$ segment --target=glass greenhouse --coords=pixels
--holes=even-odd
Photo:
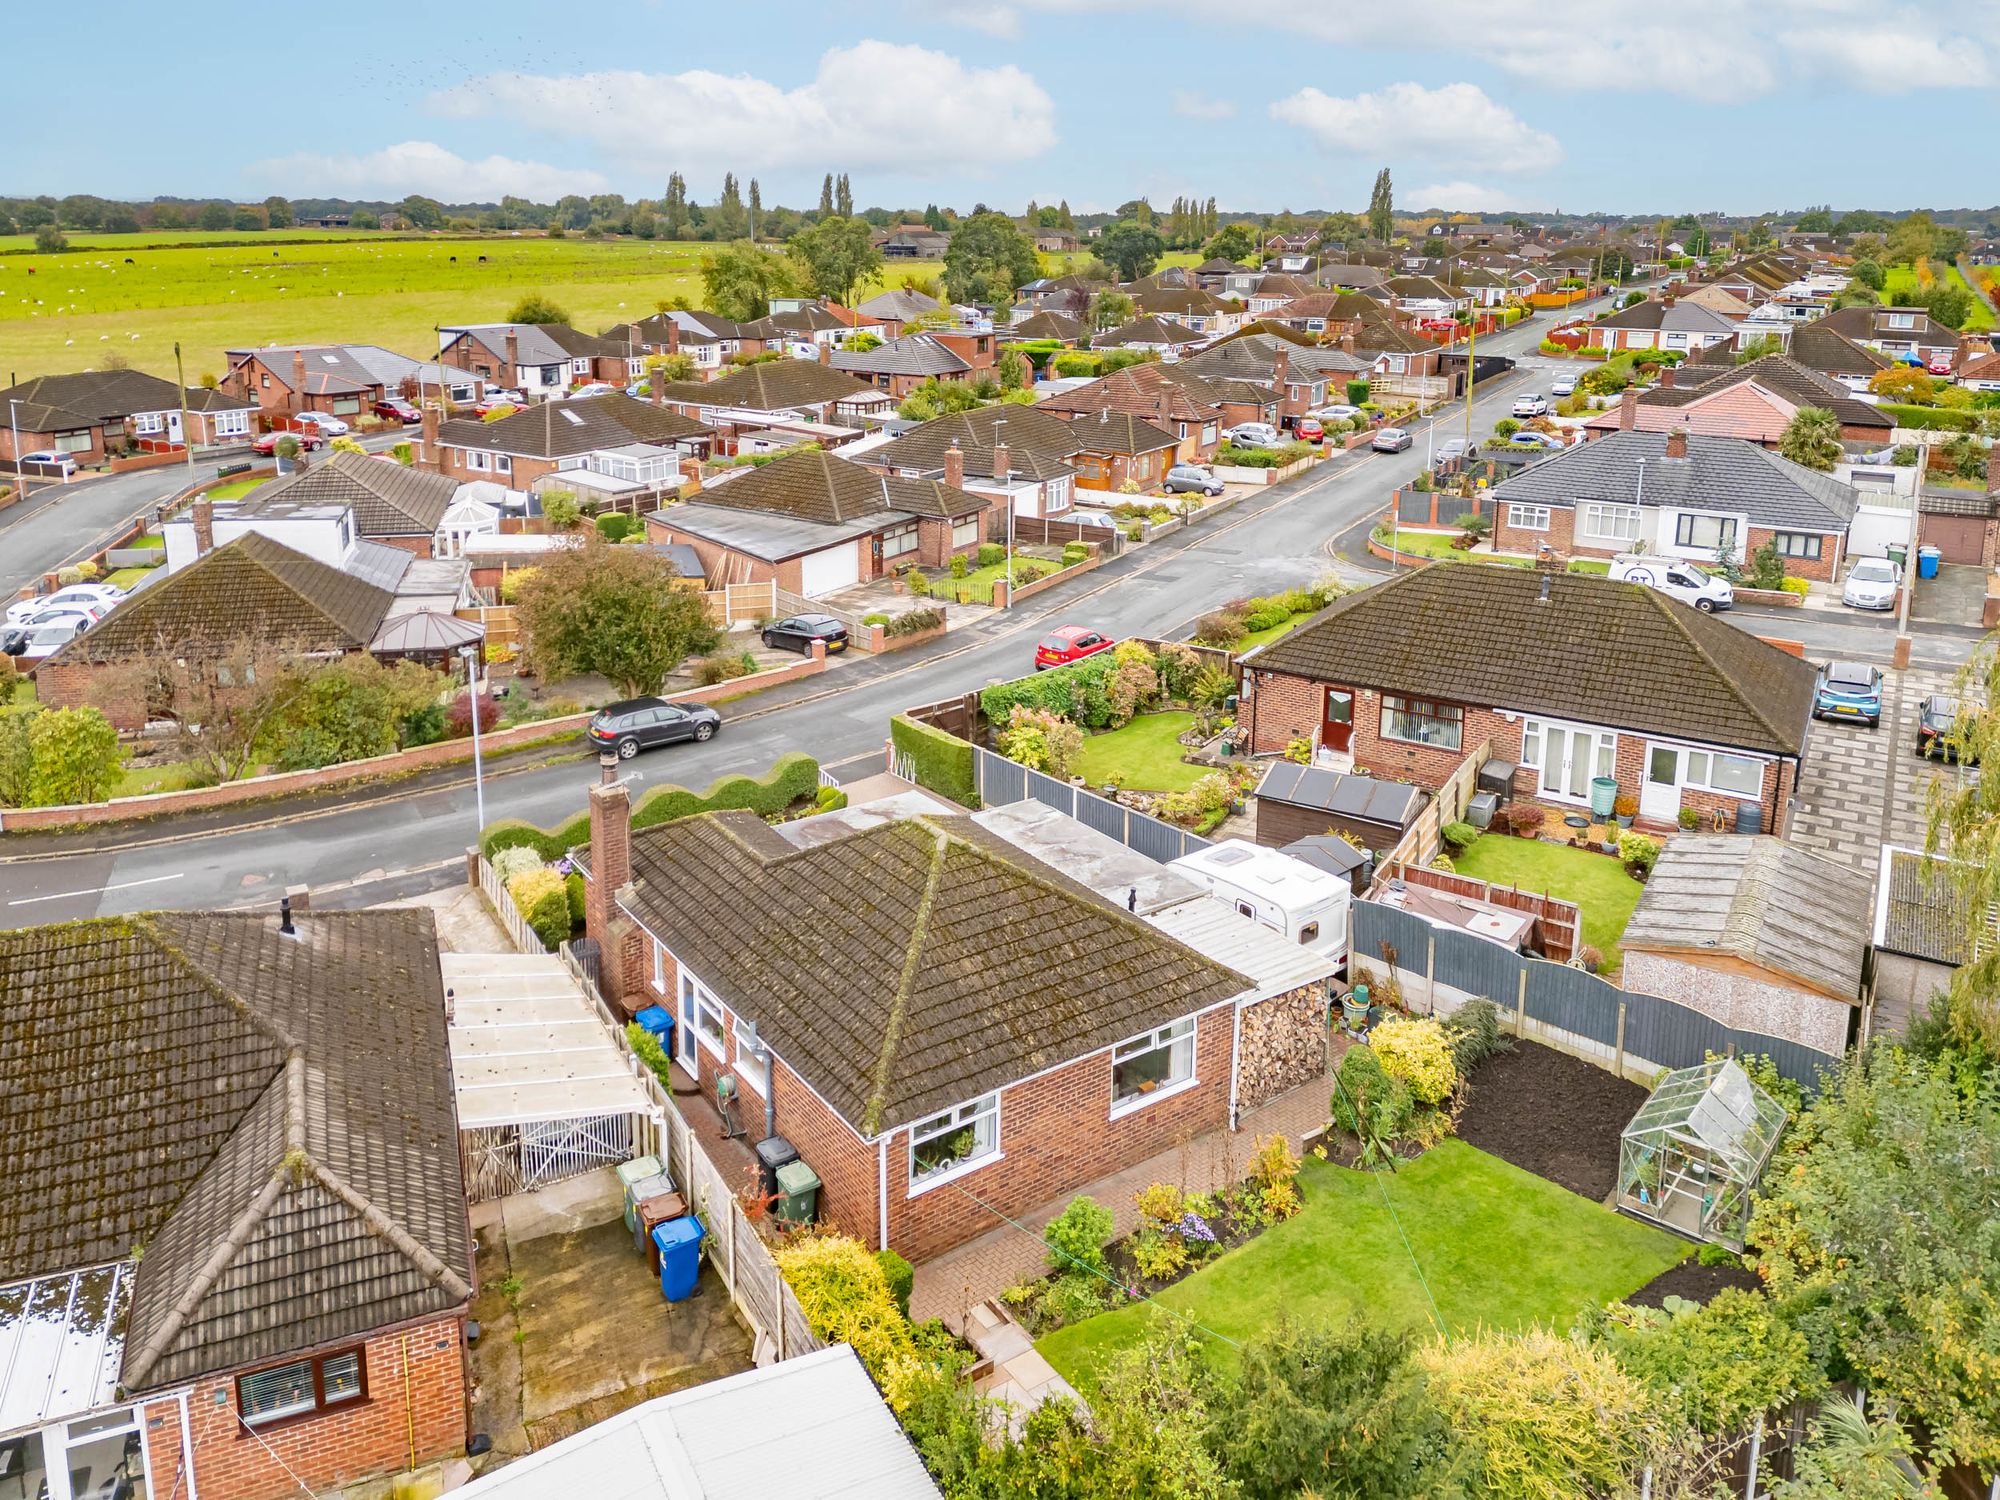
[[[1622,1133],[1616,1206],[1694,1238],[1742,1251],[1752,1195],[1787,1119],[1786,1110],[1730,1059],[1712,1058],[1702,1064],[1668,1072]]]

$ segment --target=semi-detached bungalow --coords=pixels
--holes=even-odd
[[[1608,777],[1636,801],[1641,822],[1671,828],[1685,808],[1726,828],[1783,835],[1804,749],[1815,682],[1813,666],[1737,628],[1641,586],[1534,570],[1439,563],[1347,596],[1286,636],[1245,656],[1242,712],[1254,753],[1276,753],[1303,738],[1327,764],[1438,789],[1479,745],[1515,767],[1512,796],[1545,803],[1563,815],[1587,810],[1594,778]]]
[[[81,467],[103,462],[116,449],[129,446],[190,444],[198,448],[246,442],[251,434],[253,404],[222,391],[196,387],[183,390],[172,382],[134,370],[107,370],[38,377],[0,391],[0,456],[11,465],[21,454],[47,450],[72,458]]]
[[[439,329],[439,363],[478,374],[487,383],[522,392],[531,400],[558,396],[574,386],[602,381],[622,386],[644,374],[644,358],[632,344],[616,342],[560,324],[497,323],[480,325],[447,325]]]
[[[425,408],[420,461],[459,482],[493,479],[510,488],[524,490],[548,476],[587,468],[592,455],[643,444],[669,455],[707,456],[716,436],[710,429],[673,408],[613,392],[598,396],[541,404],[491,422],[465,418],[440,422],[435,407]]]

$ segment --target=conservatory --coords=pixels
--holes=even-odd
[[[1668,1072],[1622,1133],[1616,1207],[1691,1237],[1742,1251],[1751,1198],[1786,1121],[1786,1110],[1733,1060],[1712,1057],[1701,1064]]]

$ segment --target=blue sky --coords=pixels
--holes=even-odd
[[[1304,6],[1186,0],[837,0],[836,4],[482,0],[472,8],[414,4],[279,20],[269,7],[185,0],[165,26],[156,5],[101,1],[25,8],[8,26],[17,56],[90,59],[72,87],[35,90],[33,146],[0,171],[4,192],[390,198],[417,191],[450,201],[611,191],[656,197],[677,168],[698,200],[713,200],[725,169],[760,178],[766,203],[811,204],[825,170],[849,172],[858,203],[1021,206],[1028,198],[1105,210],[1132,196],[1214,195],[1224,208],[1362,208],[1377,166],[1393,168],[1399,207],[1630,213],[1770,210],[1828,201],[1839,207],[1985,206],[1997,197],[1990,146],[2000,133],[2000,0],[1696,0],[1610,9],[1593,0],[1311,0]]]

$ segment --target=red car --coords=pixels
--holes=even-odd
[[[1035,667],[1037,671],[1074,662],[1094,653],[1112,648],[1116,643],[1112,637],[1087,627],[1075,625],[1064,625],[1055,628],[1038,643],[1035,655]]]
[[[273,456],[279,441],[287,435],[296,439],[302,451],[312,451],[324,446],[327,440],[316,432],[304,431],[289,433],[274,431],[258,438],[252,443],[253,452],[261,456]]]
[[[374,404],[373,411],[374,415],[408,424],[421,422],[421,413],[413,404],[400,398],[388,398]]]
[[[1930,361],[1927,367],[1928,373],[1934,376],[1949,376],[1952,372],[1952,363],[1950,357],[1940,357]]]
[[[1318,419],[1308,416],[1299,416],[1294,425],[1294,436],[1300,441],[1308,443],[1320,443],[1326,435],[1322,424]]]

